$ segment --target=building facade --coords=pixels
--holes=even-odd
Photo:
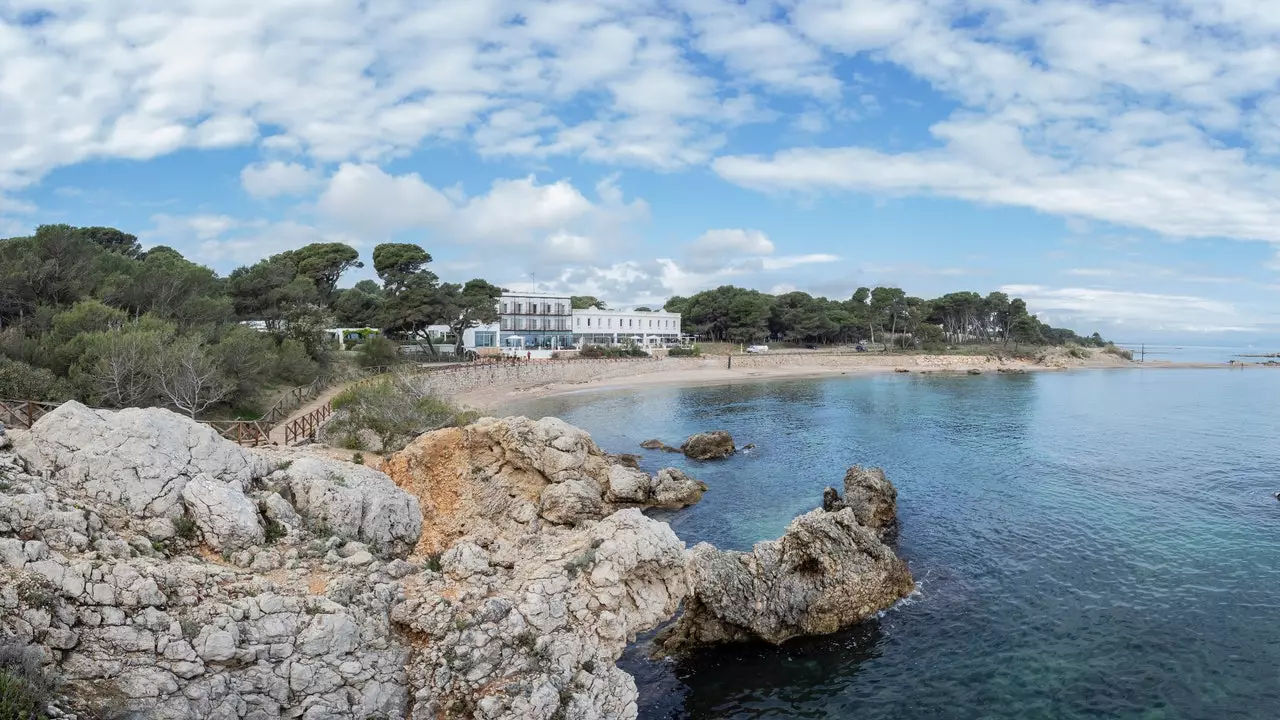
[[[643,347],[663,346],[678,343],[681,339],[681,314],[666,312],[622,311],[587,309],[573,311],[572,324],[575,345],[616,345],[632,342]]]
[[[538,293],[508,293],[499,298],[499,321],[500,343],[503,348],[522,347],[529,349],[554,350],[574,348],[573,313],[570,296]]]

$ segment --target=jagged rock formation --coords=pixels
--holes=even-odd
[[[657,654],[668,654],[692,645],[759,639],[776,645],[792,637],[830,633],[860,621],[888,607],[914,590],[914,584],[906,564],[881,540],[880,534],[895,524],[896,491],[879,470],[853,467],[846,476],[846,499],[835,498],[835,507],[811,511],[793,520],[781,538],[757,543],[750,553],[719,550],[704,542],[691,550],[687,566],[690,588],[681,618],[664,630],[655,641]],[[835,491],[824,492],[824,506]]]
[[[640,443],[640,448],[651,450],[659,450],[671,453],[681,453],[681,449],[666,445],[663,441],[656,439],[649,439]]]
[[[896,487],[886,478],[882,468],[865,468],[855,465],[848,470],[843,481],[844,493],[843,499],[834,488],[829,487],[824,490],[823,509],[829,512],[835,512],[845,508],[851,509],[858,523],[877,532],[883,537],[890,535],[897,527],[896,503],[897,495]]]
[[[873,474],[849,474],[844,509],[799,517],[783,538],[731,562],[709,546],[688,553],[668,525],[643,516],[638,507],[683,505],[697,500],[706,486],[671,468],[651,476],[602,453],[585,432],[557,420],[493,419],[424,436],[388,461],[401,486],[377,471],[299,450],[245,450],[183,417],[157,409],[109,413],[69,403],[42,419],[13,449],[0,427],[0,645],[29,649],[63,682],[65,716],[85,719],[131,712],[156,720],[262,718],[427,720],[469,716],[487,720],[636,718],[636,683],[613,664],[629,640],[669,618],[688,596],[681,637],[691,641],[829,631],[883,604],[889,585],[910,579],[901,563],[858,518],[884,518],[884,492]]]
[[[21,440],[18,454],[0,449],[0,644],[34,647],[62,681],[71,706],[98,718],[133,710],[155,719],[407,717],[411,703],[406,668],[413,647],[392,630],[391,607],[403,597],[398,578],[420,569],[396,557],[415,543],[421,521],[414,499],[385,478],[363,477],[297,508],[267,484],[312,483],[320,473],[342,486],[354,466],[322,458],[252,452],[225,441],[204,426],[158,408],[107,413],[69,402],[40,420]],[[406,509],[401,523],[374,521],[369,514],[393,515],[392,506]],[[294,464],[309,471],[291,474]]]
[[[698,501],[707,486],[676,470],[664,470],[655,478],[627,464],[615,462],[594,443],[589,434],[554,417],[535,421],[523,418],[484,418],[464,428],[448,428],[425,434],[385,461],[383,469],[401,487],[418,497],[426,523],[417,551],[424,555],[439,553],[467,534],[514,537],[536,530],[543,522],[569,525],[599,520],[620,507],[681,507]]]
[[[627,643],[671,616],[685,593],[684,546],[667,525],[645,517],[636,509],[624,509],[581,531],[548,526],[542,532],[518,538],[459,542],[441,557],[442,575],[417,575],[406,586],[407,602],[397,606],[392,617],[408,627],[411,635],[432,638],[412,656],[408,673],[415,691],[415,717],[538,718],[634,718],[637,711],[635,681],[614,664]]]
[[[699,433],[689,437],[680,447],[680,451],[690,458],[696,460],[711,460],[727,458],[735,453],[735,446],[733,437],[727,431],[717,430],[712,432]]]

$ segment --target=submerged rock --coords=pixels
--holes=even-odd
[[[674,453],[678,453],[682,452],[680,448],[673,447],[666,444],[662,441],[657,439],[648,439],[639,444],[641,448],[651,450],[660,450],[664,452]]]
[[[824,494],[824,507],[794,519],[780,539],[757,543],[751,552],[723,551],[703,542],[691,550],[687,566],[690,589],[681,617],[659,634],[655,641],[657,655],[669,654],[694,645],[751,640],[778,644],[797,636],[830,633],[863,620],[897,602],[914,590],[913,580],[905,563],[881,540],[881,533],[893,525],[896,492],[880,471],[854,467],[846,476],[846,498],[842,500],[831,487]]]
[[[709,432],[696,434],[688,438],[682,445],[680,449],[687,457],[697,460],[710,460],[727,458],[735,452],[734,438],[726,431],[718,430]]]

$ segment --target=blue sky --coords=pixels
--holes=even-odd
[[[365,253],[386,240],[419,242],[434,255],[437,273],[453,281],[480,276],[505,285],[599,295],[618,305],[647,304],[725,283],[844,297],[861,285],[891,284],[923,297],[959,289],[1018,293],[1047,321],[1122,339],[1266,343],[1280,335],[1276,243],[1280,241],[1280,4],[1257,0],[1053,0],[444,0],[410,3],[208,0],[2,0],[0,12],[0,236],[20,235],[45,222],[114,225],[223,271],[307,242],[346,241]]]

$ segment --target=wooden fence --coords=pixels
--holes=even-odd
[[[25,400],[18,401],[6,400],[0,400],[0,422],[7,426],[28,429],[39,419],[58,407],[62,403]]]
[[[261,420],[243,420],[239,421],[201,421],[205,424],[210,426],[224,438],[242,445],[256,446],[269,444],[270,425]]]
[[[329,418],[333,411],[330,403],[325,403],[310,412],[288,422],[284,425],[285,445],[294,444],[303,440],[314,440],[316,432],[322,423]]]

